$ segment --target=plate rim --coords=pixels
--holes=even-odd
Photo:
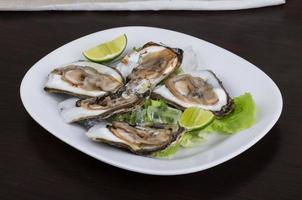
[[[188,174],[193,173],[211,168],[227,161],[237,156],[245,151],[255,144],[267,134],[269,133],[280,117],[283,109],[283,101],[282,94],[280,90],[274,81],[263,71],[255,65],[240,56],[235,54],[227,49],[220,47],[213,43],[191,35],[181,32],[168,29],[161,28],[148,26],[123,26],[119,27],[115,27],[98,31],[83,36],[68,42],[58,47],[47,54],[41,58],[30,67],[25,74],[22,79],[20,86],[20,95],[22,103],[25,109],[32,118],[42,127],[49,133],[65,143],[82,152],[96,159],[105,163],[122,169],[140,173],[144,174],[155,175],[163,175],[167,176],[176,175]],[[101,34],[106,31],[110,31],[118,29],[126,29],[130,28],[135,29],[140,28],[147,29],[151,29],[169,32],[172,32],[186,36],[192,37],[212,45],[216,48],[222,49],[236,58],[241,59],[250,64],[256,69],[265,75],[271,82],[274,89],[277,93],[280,98],[278,103],[279,105],[277,113],[269,123],[257,136],[252,139],[245,145],[241,146],[234,151],[225,155],[222,158],[214,160],[200,166],[194,166],[189,168],[179,169],[173,170],[175,169],[166,170],[146,169],[139,167],[132,166],[130,167],[126,164],[117,163],[115,160],[109,159],[105,156],[100,155],[96,156],[90,152],[77,147],[78,146],[71,144],[70,140],[66,140],[58,134],[52,133],[56,131],[51,131],[52,128],[46,128],[46,125],[41,122],[41,121],[31,108],[26,104],[24,86],[30,74],[39,63],[43,59],[49,55],[70,44],[81,39],[91,37],[92,35]]]

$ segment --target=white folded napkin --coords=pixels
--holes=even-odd
[[[30,11],[41,10],[233,10],[254,8],[277,5],[284,4],[286,0],[0,0],[0,10],[26,10]]]

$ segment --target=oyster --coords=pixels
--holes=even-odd
[[[122,60],[117,66],[117,69],[120,71],[124,78],[126,78],[129,80],[148,79],[154,86],[162,80],[173,71],[177,69],[180,65],[182,61],[183,57],[183,50],[175,48],[171,48],[163,45],[152,42],[148,42],[138,51],[134,51],[125,56]]]
[[[139,60],[139,64],[133,69],[131,74],[128,75],[127,79],[128,83],[115,94],[111,94],[103,98],[94,98],[86,100],[67,100],[59,105],[62,116],[66,122],[74,122],[83,120],[89,118],[89,119],[97,117],[100,119],[105,119],[115,114],[129,112],[137,109],[142,105],[145,98],[149,97],[152,89],[161,81],[173,72],[180,66],[182,59],[182,50],[177,50],[150,42],[146,44],[141,51],[145,53]]]
[[[234,106],[233,100],[230,97],[224,88],[221,81],[217,77],[212,71],[208,70],[200,71],[193,72],[194,76],[189,74],[185,74],[179,75],[172,77],[165,81],[165,85],[160,86],[154,89],[152,96],[154,98],[161,98],[167,100],[168,103],[175,106],[182,110],[188,107],[199,107],[203,109],[211,111],[217,116],[223,116],[229,113],[233,110]]]
[[[157,151],[162,150],[166,148],[171,144],[179,139],[183,133],[184,133],[185,129],[176,125],[158,124],[151,124],[143,126],[132,126],[125,122],[114,121],[111,125],[107,125],[107,126],[103,123],[94,126],[87,131],[87,136],[95,141],[98,141],[129,150],[137,154],[150,154]]]
[[[65,122],[69,123],[76,122],[96,118],[101,119],[105,119],[115,114],[120,113],[124,113],[135,110],[139,108],[143,105],[144,101],[144,97],[140,95],[133,94],[121,95],[116,94],[99,98],[91,98],[83,100],[76,98],[71,98],[66,100],[62,102],[58,105],[61,115]]]
[[[64,93],[80,97],[92,97],[103,96],[117,91],[123,84],[123,79],[117,70],[100,64],[84,61],[80,61],[68,64],[54,70],[49,74],[48,79],[45,85],[44,89],[49,92]]]

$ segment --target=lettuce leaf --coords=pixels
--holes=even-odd
[[[203,129],[203,131],[208,132],[217,132],[225,134],[232,134],[248,128],[255,124],[256,120],[256,106],[252,96],[250,93],[246,93],[238,97],[234,98],[235,107],[234,111],[230,114],[220,119],[216,119],[210,124]]]
[[[176,143],[172,144],[167,148],[163,150],[153,153],[152,157],[153,156],[159,158],[170,158],[179,150],[180,146],[180,142],[174,142]]]
[[[175,153],[182,147],[187,148],[197,146],[202,142],[204,142],[206,139],[207,134],[203,132],[200,132],[200,130],[193,130],[195,131],[191,131],[184,133],[184,134],[180,139],[178,142],[176,142],[165,149],[154,153],[153,156],[154,156],[158,158],[172,158]]]
[[[200,130],[194,130],[186,132],[182,137],[180,141],[180,145],[185,148],[192,147],[199,145],[200,143],[205,141],[206,139],[207,134],[206,134],[199,129]]]

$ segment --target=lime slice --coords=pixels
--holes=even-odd
[[[204,110],[196,107],[189,107],[191,108],[187,108],[183,113],[179,121],[180,125],[190,130],[194,129],[201,128],[208,124],[214,119],[214,114],[209,111]]]
[[[83,52],[83,54],[87,59],[92,61],[95,62],[103,62],[112,60],[116,58],[120,55],[122,54],[122,53],[125,49],[127,45],[127,38],[125,34],[122,35],[116,38],[111,41],[101,44],[98,45],[94,47]]]

